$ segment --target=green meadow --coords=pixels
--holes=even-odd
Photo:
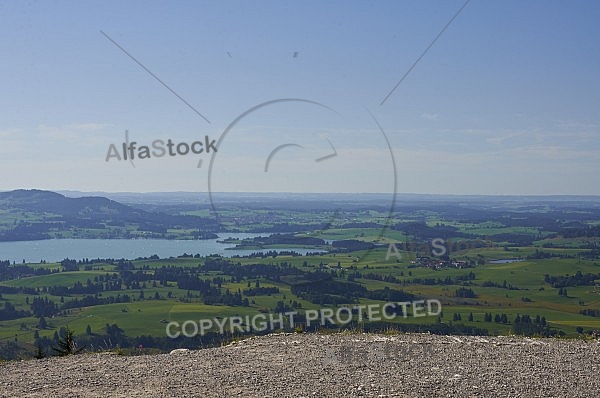
[[[568,336],[578,336],[577,328],[600,329],[600,318],[582,315],[580,310],[591,309],[600,310],[600,293],[594,285],[567,287],[567,295],[559,295],[559,290],[544,281],[545,275],[572,275],[579,271],[584,274],[600,274],[600,265],[596,262],[574,257],[575,249],[554,249],[559,253],[572,256],[535,259],[503,264],[491,264],[490,260],[535,254],[536,247],[519,247],[518,251],[485,248],[452,253],[455,259],[485,258],[484,264],[462,269],[453,268],[433,269],[417,266],[409,256],[386,258],[387,248],[381,248],[366,252],[328,254],[306,257],[279,256],[262,259],[250,258],[235,259],[241,266],[259,263],[274,264],[285,262],[304,270],[330,270],[335,268],[336,279],[344,280],[351,272],[395,277],[395,282],[360,277],[353,280],[370,290],[389,289],[401,289],[421,299],[436,299],[442,303],[442,315],[424,318],[398,317],[392,321],[399,324],[429,324],[440,322],[451,326],[458,324],[487,329],[490,334],[509,334],[516,315],[544,316],[549,326],[564,332]],[[237,316],[245,317],[273,311],[278,302],[290,303],[295,300],[300,306],[296,311],[332,307],[328,305],[319,305],[294,296],[289,285],[264,278],[248,278],[235,281],[214,271],[205,273],[206,278],[224,277],[220,290],[241,291],[260,280],[262,287],[278,287],[279,293],[249,297],[250,306],[206,305],[201,297],[179,288],[172,282],[163,285],[153,280],[147,281],[144,288],[126,289],[98,293],[99,297],[131,295],[132,302],[99,305],[70,309],[48,319],[48,329],[38,330],[39,321],[35,316],[0,322],[0,340],[5,341],[13,339],[31,344],[36,331],[41,336],[51,337],[58,328],[67,326],[82,335],[89,326],[93,333],[101,333],[107,324],[117,324],[129,336],[151,335],[164,338],[166,323]],[[83,296],[54,296],[44,293],[44,289],[54,286],[70,287],[77,283],[85,284],[116,272],[114,265],[100,264],[94,269],[25,277],[2,282],[2,286],[40,289],[39,297],[46,297],[57,303],[64,303]],[[134,267],[150,274],[164,266],[197,268],[205,259],[180,258],[160,260],[138,260],[133,262]],[[1,300],[12,304],[18,309],[27,310],[34,295],[22,294],[3,294]],[[509,323],[488,322],[483,319],[486,313],[507,315]],[[467,288],[474,291],[475,297],[456,297],[458,288]],[[475,276],[469,280],[456,280],[471,273]],[[61,264],[45,264],[44,267],[58,269]],[[360,304],[385,302],[361,299]],[[433,283],[414,282],[433,279]],[[449,283],[438,283],[449,278]],[[346,231],[348,237],[355,232]]]

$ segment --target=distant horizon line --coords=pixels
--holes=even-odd
[[[68,189],[60,189],[56,190],[33,188],[18,188],[7,190],[0,190],[0,193],[7,193],[17,191],[41,191],[58,193],[81,194],[119,194],[123,195],[127,194],[138,195],[167,194],[186,194],[190,195],[201,194],[209,194],[209,191],[147,191],[143,192],[129,191],[84,191]],[[577,197],[600,198],[600,194],[473,194],[451,193],[429,193],[397,192],[396,196],[430,196],[473,197]],[[212,192],[212,194],[221,194],[266,195],[389,195],[393,192],[302,192],[280,191],[261,192],[241,191],[222,191],[218,192]]]

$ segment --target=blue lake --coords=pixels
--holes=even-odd
[[[267,236],[271,234],[233,233],[220,233],[218,239],[200,240],[152,240],[136,239],[132,240],[122,239],[58,239],[34,241],[0,242],[0,260],[7,260],[18,262],[39,262],[43,260],[50,262],[57,262],[67,258],[79,260],[85,258],[117,258],[134,259],[140,257],[148,257],[155,254],[162,258],[175,257],[184,254],[188,254],[204,256],[212,254],[217,254],[229,257],[237,255],[244,256],[252,253],[273,250],[278,252],[285,251],[293,251],[303,254],[318,251],[313,249],[291,248],[281,248],[265,250],[231,250],[236,244],[216,242],[229,237],[242,239],[260,236]]]
[[[519,258],[512,258],[508,259],[501,259],[493,260],[489,261],[489,263],[494,264],[508,264],[516,262],[520,262],[525,261],[525,259]]]

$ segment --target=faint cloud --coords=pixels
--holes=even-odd
[[[530,145],[526,146],[515,148],[507,152],[513,158],[522,158],[530,160],[532,162],[550,162],[555,163],[562,160],[571,161],[576,161],[587,160],[598,161],[600,158],[600,152],[593,150],[583,150],[571,148],[567,148],[563,146],[541,145]]]
[[[54,141],[76,141],[89,140],[95,138],[99,132],[112,126],[108,124],[94,123],[72,123],[72,124],[61,126],[51,126],[43,124],[38,125],[36,129],[40,137]]]
[[[82,131],[95,131],[107,128],[111,126],[112,125],[107,124],[95,123],[77,123],[67,126],[75,130]]]
[[[486,141],[491,144],[498,145],[503,143],[508,140],[526,135],[526,131],[514,131],[503,134],[499,134],[494,137],[490,138],[489,137]]]
[[[65,140],[72,140],[78,136],[74,131],[70,131],[64,127],[50,126],[42,124],[37,126],[37,130],[40,136],[40,137],[52,140],[62,141]]]
[[[564,149],[573,148],[580,151],[584,151],[593,148],[598,149],[600,142],[598,138],[600,131],[600,125],[595,122],[585,122],[585,123],[566,121],[550,122],[543,127],[539,126],[516,130],[505,130],[490,131],[491,136],[485,140],[487,143],[495,146],[511,144],[511,146],[518,146],[523,147],[529,145],[548,148],[551,146]],[[555,155],[553,152],[548,155]]]
[[[15,128],[10,129],[0,130],[0,138],[6,138],[10,136],[14,135],[20,132],[22,130]]]
[[[460,131],[465,135],[472,136],[482,136],[488,132],[488,130],[482,129],[476,129],[470,128],[472,129],[465,129]],[[447,133],[455,133],[455,131],[453,130],[446,130]]]
[[[421,118],[423,118],[429,120],[436,120],[438,118],[438,114],[434,113],[423,113],[422,115],[421,113]]]

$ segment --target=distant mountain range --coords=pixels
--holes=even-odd
[[[215,219],[194,216],[165,214],[161,212],[150,212],[114,201],[104,197],[95,196],[72,198],[54,192],[39,190],[17,190],[6,192],[0,192],[0,241],[37,240],[55,238],[174,238],[177,231],[184,231],[191,239],[216,238],[214,232],[218,231],[219,226]]]

